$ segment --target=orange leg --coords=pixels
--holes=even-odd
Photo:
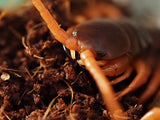
[[[150,72],[151,71],[149,67],[141,60],[138,60],[135,64],[136,72],[137,70],[137,75],[136,76],[127,88],[126,88],[121,92],[120,93],[118,96],[118,98],[123,96],[130,92],[135,90],[140,87],[147,82],[148,78],[149,78]]]
[[[94,3],[84,12],[90,19],[103,17],[116,18],[122,18],[124,16],[120,10],[121,9],[119,9],[113,5],[105,3],[101,2],[103,3]]]
[[[78,43],[77,39],[72,36],[68,34],[62,29],[61,29],[56,21],[51,15],[47,9],[45,7],[41,1],[42,0],[32,0],[32,2],[39,12],[41,16],[47,24],[47,25],[49,29],[56,39],[60,41],[62,43],[68,48],[73,50],[77,50],[78,48]]]
[[[125,72],[124,74],[123,72],[123,75],[111,81],[112,86],[113,85],[118,83],[128,78],[131,74],[133,69],[131,68],[133,67],[129,67]]]
[[[160,65],[155,71],[155,72],[152,79],[151,80],[148,85],[145,91],[140,98],[139,102],[142,103],[143,103],[154,94],[159,87],[160,85]]]
[[[121,106],[117,100],[116,100],[114,91],[111,85],[109,80],[106,77],[103,72],[97,64],[93,54],[90,50],[86,50],[84,51],[80,54],[81,56],[82,61],[83,61],[86,66],[86,67],[90,73],[93,77],[102,95],[104,101],[106,105],[106,106],[109,110],[113,119],[117,120],[121,120],[122,118],[122,120],[127,119],[127,118],[123,111]]]
[[[160,120],[160,108],[156,107],[157,108],[154,108],[144,115],[140,120]]]
[[[81,23],[85,21],[90,19],[103,18],[120,18],[124,17],[124,16],[120,9],[118,8],[114,5],[104,2],[97,2],[94,0],[88,0],[88,4],[87,8],[82,11],[82,14],[76,15],[73,17],[76,23]]]
[[[112,76],[113,77],[121,74],[125,72],[129,65],[130,61],[128,56],[124,56],[120,57],[114,60],[108,61],[106,61],[106,64],[101,67],[103,71],[106,76]]]

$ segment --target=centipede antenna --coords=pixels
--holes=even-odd
[[[68,34],[62,29],[60,27],[56,21],[45,7],[42,2],[41,0],[32,0],[33,5],[34,5],[39,12],[41,16],[47,24],[48,27],[51,32],[57,40],[63,44],[68,48],[73,50],[77,50],[78,47],[76,46],[78,46],[77,39],[76,39],[70,35]]]
[[[127,118],[121,106],[117,100],[116,99],[115,94],[110,82],[106,77],[99,66],[97,64],[93,54],[90,50],[86,50],[81,53],[81,58],[85,65],[88,70],[93,77],[101,93],[103,98],[106,105],[106,106],[110,112],[112,117],[113,117],[114,120],[127,119]]]

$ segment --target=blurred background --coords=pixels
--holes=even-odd
[[[141,23],[149,27],[160,27],[160,12],[159,14],[160,8],[160,0],[105,0],[107,1],[111,1],[117,5],[121,7],[125,8],[129,11],[130,15],[131,18],[139,23]],[[12,10],[17,8],[18,7],[27,3],[27,2],[31,2],[31,0],[0,0],[0,9],[4,9],[8,11],[12,11]],[[73,1],[75,0],[71,0]]]
[[[11,10],[12,9],[14,9],[23,3],[27,1],[28,0],[0,0],[0,8],[2,9],[6,9],[7,8]]]
[[[131,14],[131,18],[138,22],[139,22],[147,26],[152,27],[160,27],[160,0],[114,0],[112,1],[119,5],[123,7],[125,7],[129,10]]]

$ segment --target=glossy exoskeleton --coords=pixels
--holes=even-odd
[[[150,76],[152,69],[152,63],[155,59],[150,59],[150,56],[146,57],[147,51],[151,49],[155,40],[150,32],[139,26],[134,23],[127,20],[114,20],[102,19],[87,21],[69,29],[66,33],[63,29],[62,30],[56,21],[51,15],[40,0],[32,0],[35,7],[36,7],[47,24],[47,25],[51,32],[57,40],[64,44],[70,50],[71,56],[74,60],[76,57],[76,50],[80,55],[80,59],[78,62],[82,65],[84,65],[93,77],[102,96],[105,104],[109,111],[111,115],[111,119],[115,119],[117,120],[124,119],[128,119],[121,106],[116,98],[120,98],[130,92],[135,90],[147,82]],[[154,94],[160,85],[160,74],[159,76],[160,68],[159,66],[154,68],[154,73],[146,89],[140,98],[139,102],[141,103],[145,101]],[[128,78],[134,69],[136,70],[137,74],[129,85],[116,96],[112,87],[111,84],[115,84],[120,82]],[[121,74],[122,75],[110,82],[106,76],[117,76]],[[158,115],[156,110],[155,114],[150,116],[153,118]],[[160,42],[157,42],[159,47]],[[144,54],[145,57],[140,57]]]

